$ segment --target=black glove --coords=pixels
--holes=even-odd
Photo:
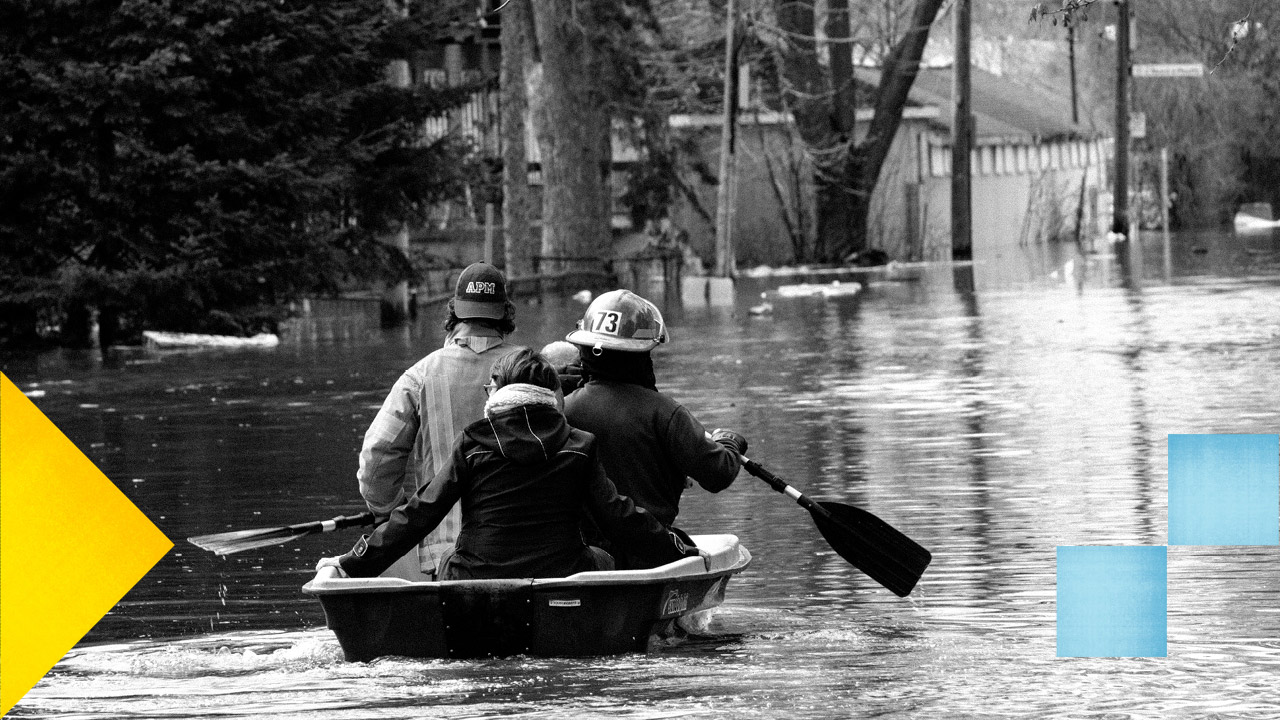
[[[560,381],[562,394],[566,396],[578,388],[583,384],[582,367],[580,363],[574,363],[556,367],[556,372]]]
[[[669,535],[674,545],[681,554],[687,557],[700,556],[699,550],[687,533],[672,526],[669,530]]]
[[[733,450],[739,455],[745,455],[748,448],[748,442],[745,436],[732,430],[718,428],[713,431],[711,435],[712,440],[725,446]]]

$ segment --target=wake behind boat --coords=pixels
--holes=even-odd
[[[715,607],[722,603],[729,578],[747,568],[752,556],[734,535],[693,535],[693,540],[709,557],[689,557],[657,568],[642,570],[581,572],[565,578],[420,582],[396,577],[338,578],[333,567],[323,567],[302,590],[318,597],[347,661],[364,661],[387,655],[434,658],[499,657],[517,655],[552,656],[593,656],[648,651],[655,642],[672,634],[677,619]]]

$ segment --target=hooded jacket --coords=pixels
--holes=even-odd
[[[462,524],[455,551],[442,570],[443,579],[487,579],[561,577],[593,568],[580,530],[583,507],[611,541],[657,566],[684,557],[661,522],[618,492],[599,462],[594,435],[569,427],[559,410],[543,405],[520,405],[471,424],[458,436],[448,462],[433,479],[390,515],[390,519],[358,542],[353,550],[339,559],[342,569],[352,577],[377,576],[439,523],[454,503],[461,500]]]

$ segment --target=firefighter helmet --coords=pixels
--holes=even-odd
[[[590,304],[576,330],[566,335],[566,340],[576,345],[589,347],[598,353],[602,349],[630,352],[648,352],[669,339],[664,320],[660,311],[653,303],[628,290],[620,289],[602,294]]]

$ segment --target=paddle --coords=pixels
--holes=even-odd
[[[304,536],[348,528],[374,524],[374,515],[368,511],[357,515],[336,517],[329,520],[310,522],[278,527],[235,531],[199,536],[190,537],[186,539],[196,546],[222,556],[258,548],[281,544]]]
[[[749,473],[761,479],[779,492],[791,497],[800,505],[809,510],[818,529],[829,544],[839,555],[873,579],[900,597],[909,595],[932,558],[929,551],[873,514],[860,508],[835,502],[813,501],[761,465],[743,456],[743,464]]]

